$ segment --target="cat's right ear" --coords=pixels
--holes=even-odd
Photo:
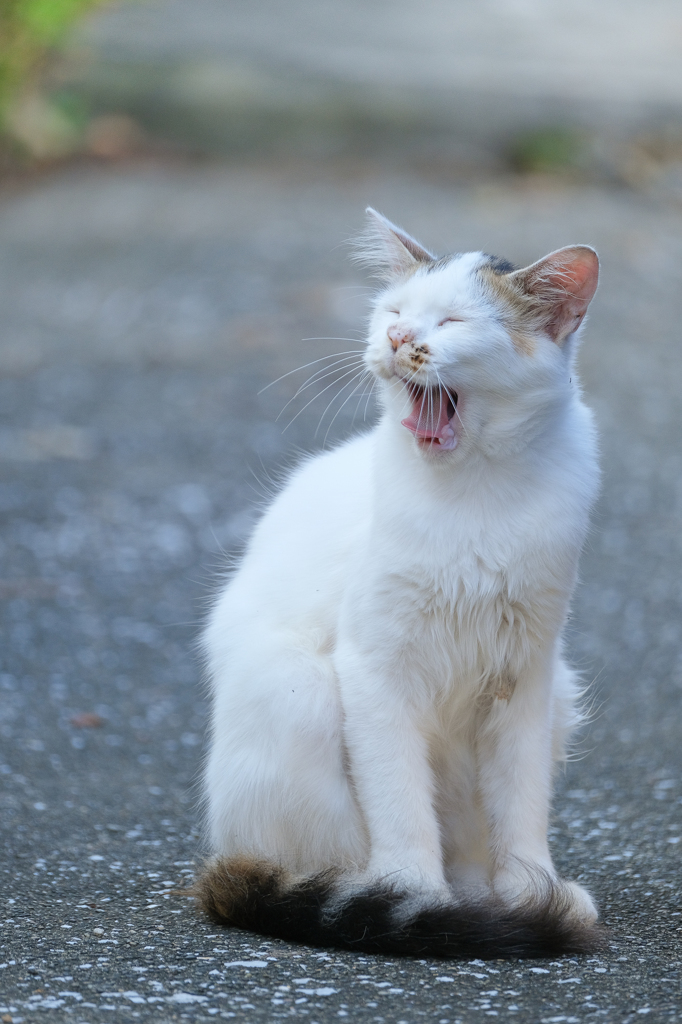
[[[599,258],[594,249],[585,245],[574,245],[555,251],[531,266],[510,274],[509,278],[537,303],[536,315],[540,316],[541,326],[557,344],[561,345],[566,338],[578,329],[597,288],[599,273]]]
[[[413,272],[421,265],[431,263],[437,258],[427,250],[408,234],[372,208],[366,208],[367,220],[365,231],[354,243],[355,249],[354,258],[359,262],[374,269],[379,276],[390,281]]]

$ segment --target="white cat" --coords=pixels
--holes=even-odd
[[[302,463],[256,527],[242,563],[214,606],[204,640],[213,691],[212,743],[205,776],[208,824],[213,855],[195,890],[214,920],[310,943],[392,952],[468,955],[532,954],[589,948],[597,935],[595,903],[583,888],[557,879],[547,844],[552,768],[579,718],[577,677],[562,659],[561,637],[599,476],[592,416],[582,402],[574,362],[578,328],[597,287],[599,259],[589,246],[569,246],[522,270],[479,252],[438,259],[380,215],[370,209],[363,258],[380,267],[388,283],[376,298],[364,361],[380,383],[383,414],[374,430]]]

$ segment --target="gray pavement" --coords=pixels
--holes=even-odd
[[[33,1022],[272,1020],[469,1023],[492,1017],[529,1022],[680,1020],[682,684],[682,486],[682,208],[668,196],[531,179],[483,178],[469,184],[435,171],[348,162],[235,165],[145,162],[67,168],[0,196],[0,505],[4,519],[0,597],[3,631],[0,701],[1,864],[0,1021]],[[524,263],[569,242],[588,242],[602,253],[603,282],[594,304],[582,358],[586,390],[602,430],[605,483],[587,550],[569,636],[570,654],[591,684],[592,718],[573,759],[559,775],[552,843],[561,869],[594,890],[611,932],[603,955],[527,963],[406,961],[320,951],[217,928],[200,917],[190,901],[171,892],[189,878],[201,851],[196,790],[207,713],[193,641],[226,557],[239,549],[263,495],[300,450],[311,450],[361,427],[366,401],[343,403],[342,378],[306,409],[307,391],[278,416],[309,371],[293,374],[259,395],[264,385],[301,364],[353,346],[361,335],[368,281],[348,262],[342,242],[359,228],[369,202],[440,250],[482,248]]]

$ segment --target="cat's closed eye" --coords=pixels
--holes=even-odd
[[[453,317],[448,317],[442,320],[438,324],[438,326],[441,327],[449,323],[459,322],[463,322],[463,318],[452,316]]]

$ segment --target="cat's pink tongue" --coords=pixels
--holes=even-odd
[[[413,433],[416,438],[427,440],[445,450],[453,450],[457,443],[457,438],[451,422],[453,407],[447,395],[442,389],[436,390],[422,390],[413,395],[412,399],[413,403],[410,415],[402,421],[403,425]]]

